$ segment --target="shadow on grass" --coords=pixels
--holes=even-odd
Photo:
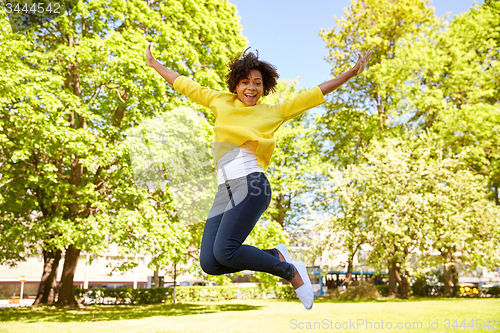
[[[482,300],[486,298],[478,298],[456,297],[447,297],[443,296],[429,297],[413,296],[408,299],[403,299],[395,297],[394,298],[388,297],[384,297],[376,299],[356,299],[342,300],[331,298],[323,297],[319,297],[315,298],[314,302],[317,303],[396,303],[419,302],[426,302],[433,301],[446,302],[465,301],[473,299]]]
[[[478,298],[456,297],[428,297],[412,296],[408,299],[394,298],[384,297],[377,299],[346,299],[340,300],[338,299],[319,296],[314,298],[314,303],[392,303],[417,302],[440,301],[448,302],[459,301],[465,301],[473,299],[481,300],[488,299],[495,299],[493,298]],[[296,302],[300,303],[299,299],[276,299],[274,300],[270,300],[268,301],[281,302]]]
[[[181,316],[222,312],[260,310],[262,306],[239,304],[171,304],[165,305],[155,304],[153,305],[101,305],[89,306],[83,309],[76,309],[72,310],[53,307],[13,308],[8,308],[0,309],[0,322],[15,321],[20,321],[26,323],[30,323],[43,321],[52,322],[77,322],[100,321],[108,321],[126,319],[137,319],[158,316]]]

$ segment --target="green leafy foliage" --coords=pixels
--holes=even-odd
[[[305,113],[284,123],[274,135],[276,139],[276,147],[268,169],[266,173],[272,186],[273,198],[268,209],[262,216],[266,219],[271,219],[277,222],[290,233],[309,212],[306,205],[312,198],[305,198],[305,194],[312,193],[319,181],[320,173],[320,153],[318,141],[318,134],[315,119]],[[263,98],[263,103],[275,104],[287,101],[304,91],[297,88],[298,81],[279,81],[276,93]]]
[[[197,286],[176,288],[176,298],[181,302],[203,302],[210,301],[214,302],[238,299],[261,299],[266,297],[271,294],[276,298],[281,299],[294,299],[294,294],[293,287],[287,285],[279,286],[275,286],[266,288],[229,286],[217,286],[213,287]],[[169,303],[173,301],[173,287],[168,287],[164,288],[153,288],[147,289],[143,288],[135,289],[129,288],[107,289],[94,289],[90,290],[80,289],[76,290],[76,296],[82,299],[84,304],[142,304]]]
[[[17,261],[30,251],[73,248],[72,256],[66,255],[66,263],[70,263],[81,252],[100,253],[112,242],[119,245],[124,253],[139,251],[165,256],[163,265],[187,248],[187,227],[179,227],[172,205],[172,194],[166,191],[150,192],[136,187],[130,163],[126,133],[129,128],[140,123],[146,118],[162,114],[185,101],[144,63],[144,48],[150,42],[155,42],[157,58],[175,71],[187,75],[194,73],[200,83],[216,88],[222,87],[226,60],[244,46],[234,6],[224,1],[164,1],[156,2],[115,0],[110,1],[80,1],[71,11],[38,29],[15,34],[10,31],[6,16],[1,19],[0,48],[9,59],[0,66],[0,103],[2,112],[0,120],[2,147],[0,201],[2,216],[2,230],[8,237],[0,239],[0,262]],[[70,289],[60,288],[60,304],[71,304],[72,282],[71,265],[64,266],[62,284],[71,285]]]
[[[427,1],[399,1],[371,0],[355,2],[345,10],[345,17],[336,20],[337,27],[320,32],[330,50],[328,60],[333,66],[332,74],[336,75],[348,68],[350,58],[374,48],[367,73],[334,92],[320,123],[325,124],[325,158],[332,166],[331,183],[336,185],[336,191],[325,187],[323,203],[329,202],[326,221],[322,221],[326,249],[340,248],[351,255],[359,250],[360,244],[370,244],[370,263],[379,269],[394,267],[401,283],[408,283],[408,277],[426,273],[442,264],[445,269],[445,292],[450,293],[452,260],[461,260],[469,266],[498,264],[498,222],[495,216],[499,204],[498,180],[499,104],[498,95],[498,50],[500,18],[497,1],[488,1],[482,6],[477,6],[448,22],[435,17]]]
[[[407,39],[413,41],[438,23],[431,8],[427,7],[428,1],[416,0],[395,1],[383,0],[367,0],[363,1],[353,1],[352,5],[344,9],[345,17],[335,18],[337,26],[320,32],[330,53],[326,60],[332,65],[332,76],[337,76],[349,69],[352,63],[356,62],[358,53],[365,54],[369,49],[373,50],[367,71],[329,95],[326,111],[320,122],[326,126],[324,137],[326,158],[340,167],[356,163],[361,156],[361,152],[374,137],[384,137],[397,130],[401,110],[400,101],[404,96],[395,93],[395,89],[401,84],[397,73],[383,70],[385,64],[398,60],[397,49],[402,40]]]
[[[495,265],[498,261],[499,223],[500,209],[488,200],[485,190],[485,179],[464,167],[463,156],[444,155],[438,139],[434,135],[426,134],[416,138],[412,136],[380,142],[373,142],[370,151],[363,153],[367,163],[348,166],[344,171],[332,171],[330,186],[325,189],[331,198],[329,203],[332,215],[320,223],[327,246],[334,244],[330,239],[339,236],[341,246],[358,251],[352,244],[370,245],[369,264],[382,270],[388,261],[395,262],[398,269],[408,277],[437,264],[449,265],[453,259],[473,265]]]

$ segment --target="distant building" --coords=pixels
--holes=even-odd
[[[92,257],[87,254],[80,255],[77,266],[74,278],[74,286],[77,288],[87,289],[104,288],[145,288],[151,286],[151,280],[154,274],[153,270],[147,267],[151,260],[151,256],[140,254],[125,258],[120,256],[116,246],[111,246],[107,251],[98,256]],[[24,276],[26,280],[24,287],[24,298],[36,296],[43,271],[43,254],[28,257],[25,262],[20,262],[17,266],[13,267],[6,265],[0,265],[0,299],[11,299],[14,293],[19,297],[20,289],[20,277]],[[112,269],[121,264],[124,260],[137,262],[138,266],[131,270],[123,273],[119,272],[115,272],[110,276]],[[197,278],[189,274],[184,274],[177,277],[178,283],[184,281],[192,281]],[[64,254],[59,264],[57,281],[59,282],[64,264]],[[169,276],[164,276],[160,274],[165,285],[173,284],[173,278]]]

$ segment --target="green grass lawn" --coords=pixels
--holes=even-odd
[[[270,332],[448,332],[500,332],[500,299],[428,299],[404,301],[398,300],[366,302],[334,302],[318,300],[310,311],[305,310],[299,301],[269,301],[255,300],[167,305],[133,306],[92,306],[79,310],[62,310],[54,308],[28,308],[0,309],[0,332],[92,332],[118,332],[122,333],[135,332],[255,332],[259,333]],[[487,319],[490,328],[484,328]],[[474,328],[470,327],[472,319]],[[480,319],[481,327],[477,328]],[[388,325],[392,325],[392,329],[388,329]]]

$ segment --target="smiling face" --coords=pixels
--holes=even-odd
[[[237,97],[241,102],[248,106],[254,106],[263,94],[264,90],[264,86],[261,72],[253,68],[249,73],[248,77],[241,80],[236,87],[236,91]]]

